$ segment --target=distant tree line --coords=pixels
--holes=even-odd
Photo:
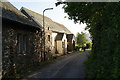
[[[82,33],[77,33],[77,38],[76,36],[77,41],[77,45],[80,46],[81,46],[87,42],[88,41],[84,32],[80,32]]]
[[[84,32],[79,33],[78,31],[76,38],[77,41],[76,48],[77,51],[84,50],[85,52],[85,49],[91,48],[91,46],[92,44],[87,42],[88,40],[86,37],[86,33]]]

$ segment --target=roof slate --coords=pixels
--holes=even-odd
[[[45,20],[44,18],[45,22],[45,27],[47,30],[49,26],[50,30],[61,33],[71,34],[71,32],[63,25],[53,21],[49,18],[45,16],[44,15]],[[40,14],[26,8],[22,7],[21,10],[22,13],[22,10],[26,11],[29,15],[30,16],[33,18],[34,18],[34,19],[39,25],[43,25],[43,15]]]
[[[1,5],[0,5],[0,9],[2,9],[2,15],[0,15],[0,17],[10,20],[18,22],[24,24],[31,26],[38,27],[37,24],[33,23],[34,22],[26,17],[28,16],[26,16],[22,13],[15,7],[9,2],[1,2],[0,0],[0,4],[3,4]]]
[[[72,34],[67,34],[67,36],[66,36],[68,40],[72,40],[74,37],[74,35]]]
[[[58,33],[55,40],[62,40],[62,39],[64,35],[64,33]]]

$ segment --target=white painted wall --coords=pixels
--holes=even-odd
[[[52,53],[55,54],[56,48],[56,44],[55,46],[56,42],[55,44],[55,39],[58,33],[52,32]]]
[[[66,34],[64,34],[62,41],[63,43],[65,39],[65,55],[67,52],[67,41]]]
[[[58,33],[54,33],[53,31],[52,36],[52,46],[55,46],[55,39]]]

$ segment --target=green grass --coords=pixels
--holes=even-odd
[[[81,53],[85,51],[83,50],[79,51],[74,51],[74,53]],[[90,49],[84,49],[87,51],[92,50],[92,48],[88,48]]]
[[[88,50],[92,50],[92,48],[88,48],[90,49],[86,49],[86,52]]]

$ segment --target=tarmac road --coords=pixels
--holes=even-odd
[[[87,58],[87,54],[88,55],[90,51],[88,51],[81,53],[77,53],[73,54],[73,52],[71,56],[68,56],[62,59],[56,61],[50,65],[44,68],[38,72],[28,77],[31,78],[77,78],[77,79],[81,78],[85,78],[85,67],[84,63]]]

